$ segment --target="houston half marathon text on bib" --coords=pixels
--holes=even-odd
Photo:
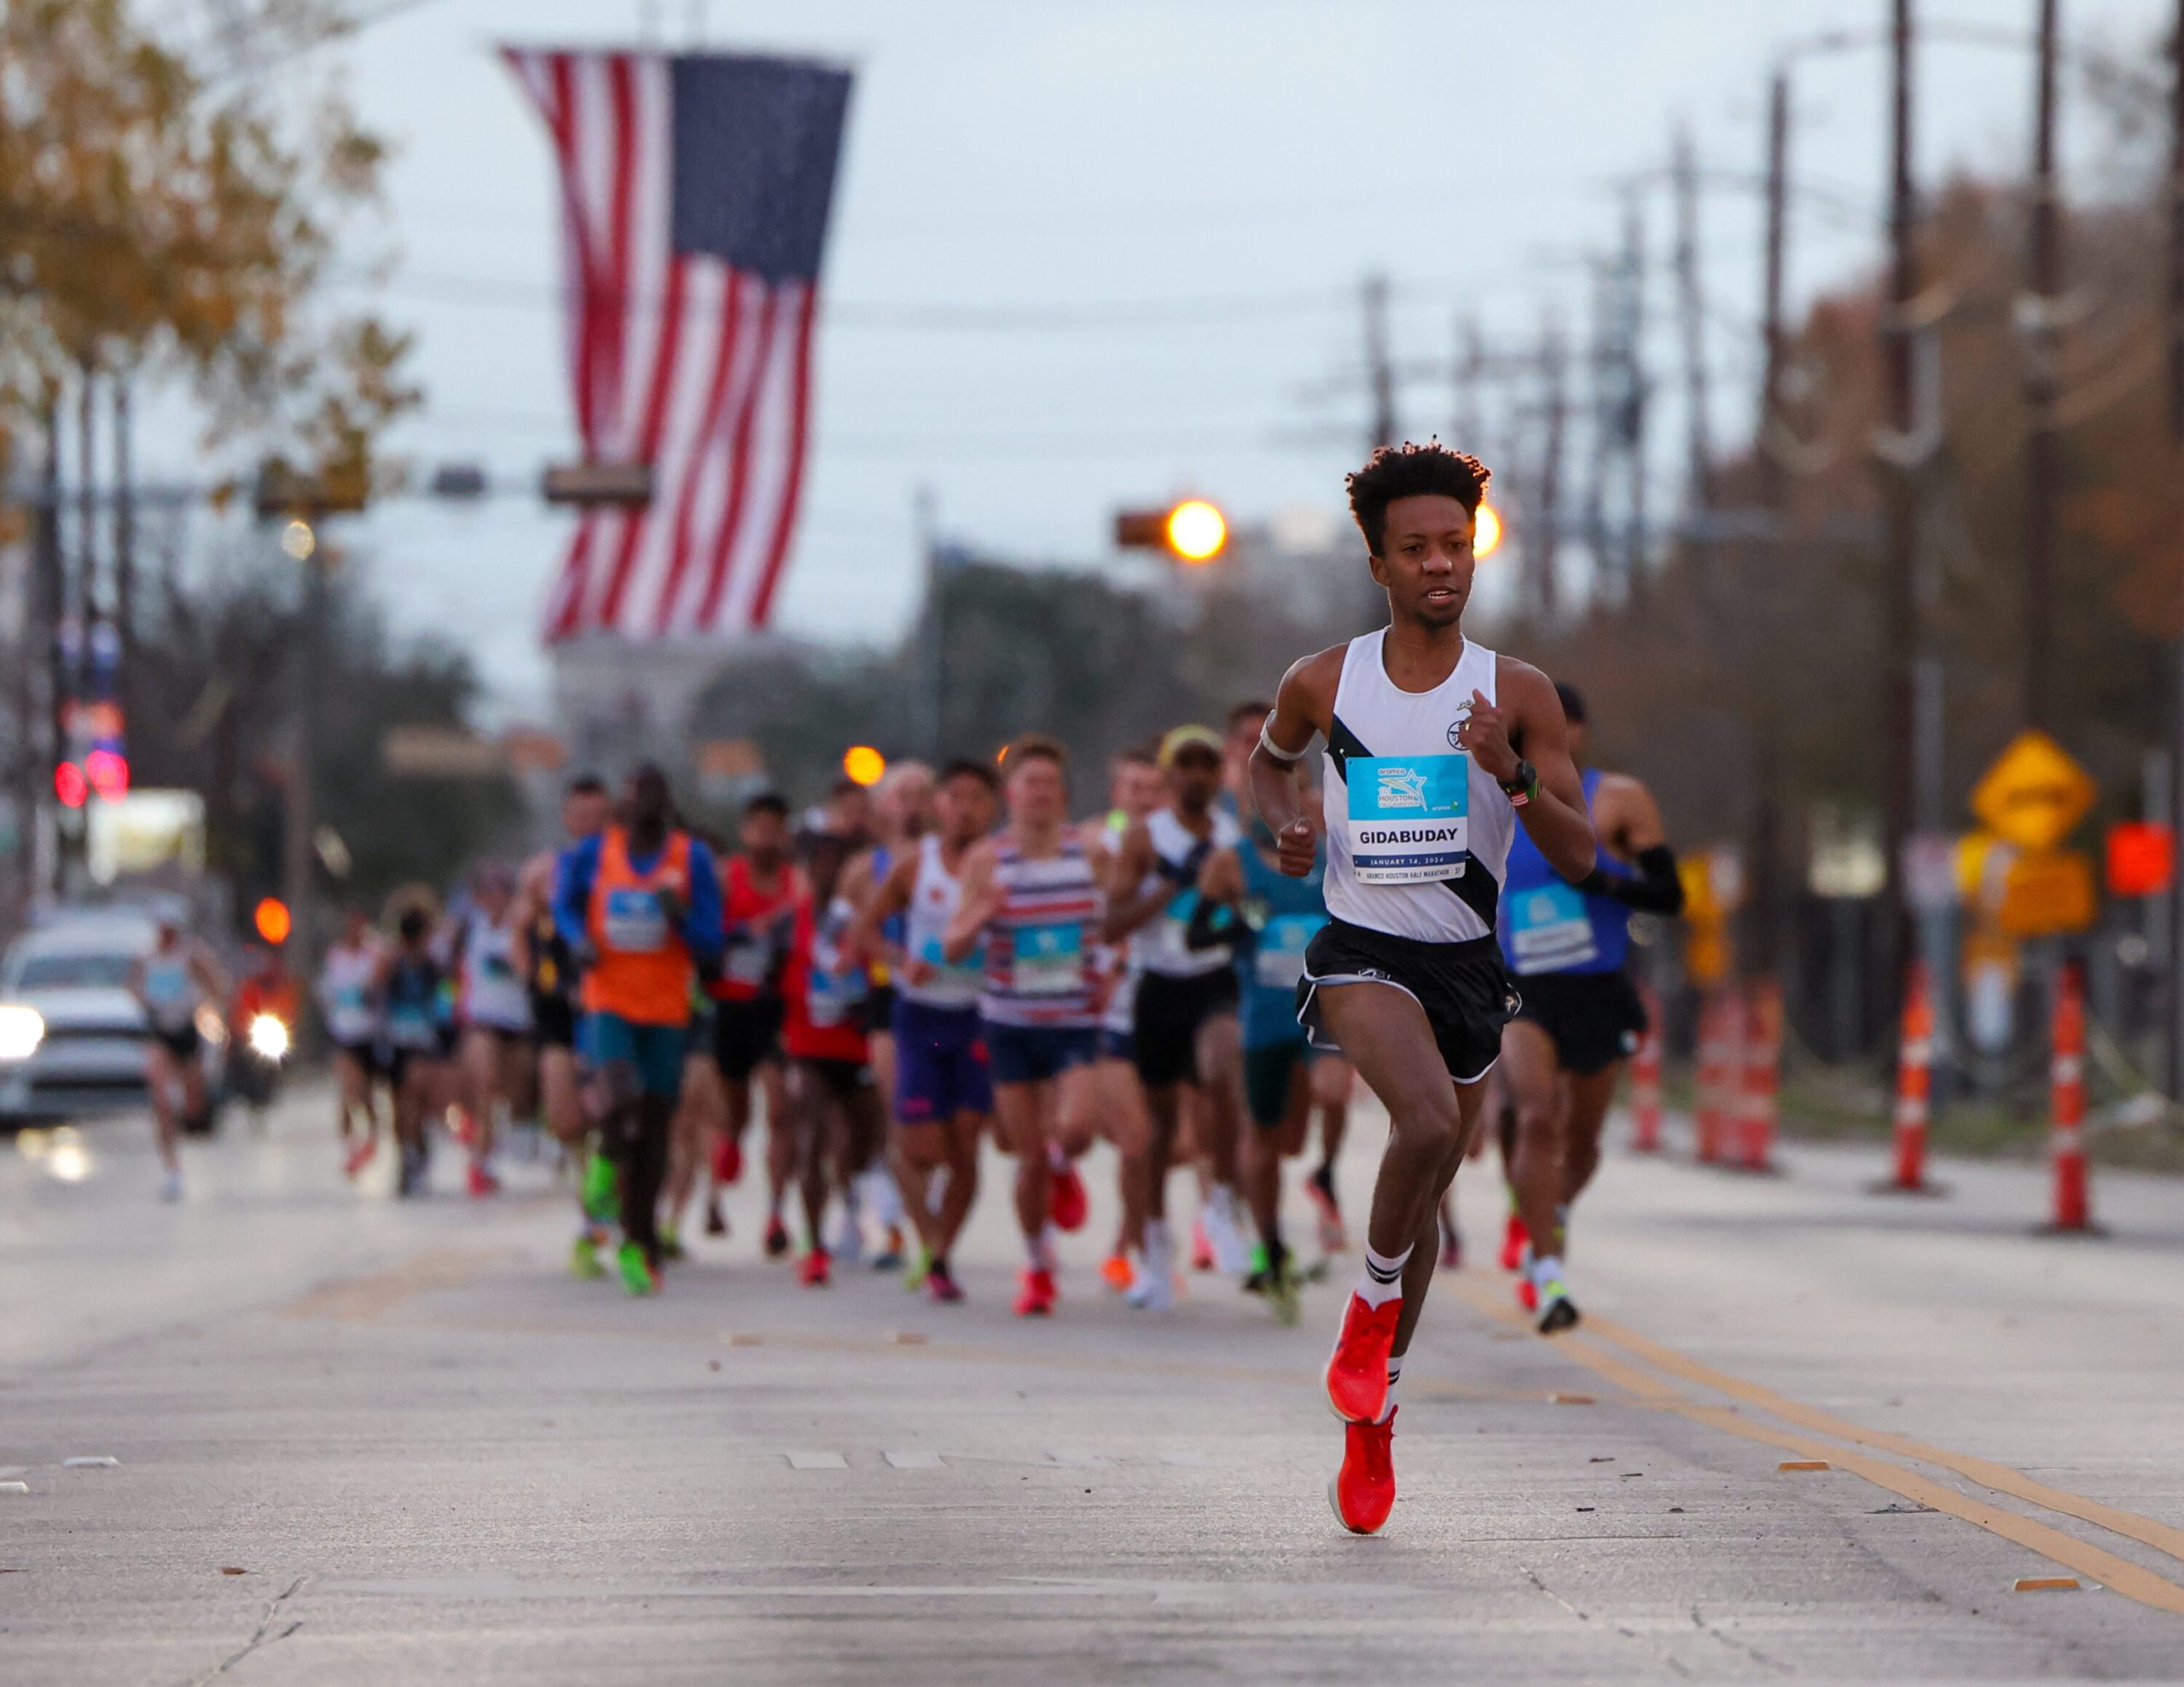
[[[1344,768],[1348,809],[1348,838],[1354,877],[1360,884],[1394,884],[1438,881],[1462,875],[1467,858],[1468,755],[1459,751],[1409,757],[1350,757]]]

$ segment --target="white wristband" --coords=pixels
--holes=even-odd
[[[1269,734],[1271,716],[1263,723],[1259,740],[1260,746],[1272,759],[1285,764],[1292,764],[1303,759],[1309,751],[1310,745],[1293,752],[1287,751],[1275,744]]]

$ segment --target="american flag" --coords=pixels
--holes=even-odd
[[[594,632],[637,640],[749,630],[767,624],[789,548],[804,467],[818,275],[851,83],[846,71],[808,62],[751,55],[566,52],[508,48],[505,55],[551,130],[564,203],[569,364],[574,406],[586,460],[653,466],[653,498],[648,507],[592,509],[582,515],[548,606],[543,631],[549,643]]]

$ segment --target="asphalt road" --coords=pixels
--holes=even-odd
[[[1150,1321],[1110,1298],[1091,1269],[1111,1212],[1096,1166],[1091,1231],[1071,1241],[1060,1315],[1028,1326],[1006,1311],[1015,1247],[996,1189],[962,1260],[968,1304],[939,1308],[867,1272],[810,1292],[757,1255],[753,1191],[737,1191],[733,1238],[706,1245],[650,1303],[562,1274],[569,1212],[543,1166],[511,1165],[509,1196],[480,1204],[452,1191],[408,1206],[342,1184],[322,1100],[302,1098],[271,1125],[189,1150],[188,1199],[160,1207],[145,1125],[124,1119],[0,1154],[0,1683],[609,1683],[1165,1680],[2164,1678],[2184,1673],[2184,1185],[2106,1175],[2094,1191],[2106,1240],[2037,1238],[2043,1183],[2033,1168],[1944,1166],[1945,1200],[1881,1200],[1862,1191],[1880,1165],[1845,1151],[1792,1151],[1784,1176],[1757,1180],[1617,1153],[1579,1218],[1571,1267],[1587,1325],[1550,1342],[1512,1320],[1507,1281],[1484,1256],[1500,1207],[1487,1167],[1467,1172],[1461,1203],[1477,1263],[1439,1284],[1404,1380],[1396,1450],[1403,1499],[1381,1539],[1345,1536],[1323,1498],[1341,1440],[1315,1383],[1350,1266],[1310,1294],[1303,1330],[1275,1329],[1255,1302],[1202,1276],[1172,1318]],[[1362,1109],[1344,1181],[1362,1203],[1381,1123]],[[2013,1591],[2018,1579],[2076,1578],[2076,1591]]]

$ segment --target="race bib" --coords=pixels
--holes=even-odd
[[[667,918],[656,896],[650,890],[619,888],[608,890],[604,908],[603,933],[607,948],[624,954],[652,954],[665,949],[669,935]]]
[[[1254,978],[1260,986],[1292,991],[1303,976],[1306,950],[1314,935],[1326,924],[1325,917],[1316,913],[1285,913],[1270,918],[1262,930],[1254,959]]]
[[[1512,958],[1519,973],[1566,971],[1597,959],[1599,945],[1581,891],[1559,879],[1508,898]]]
[[[1460,751],[1406,757],[1350,757],[1343,770],[1347,792],[1347,833],[1355,878],[1360,884],[1399,884],[1437,882],[1462,875],[1467,860],[1468,756]]]
[[[926,936],[918,953],[918,959],[935,969],[926,982],[930,985],[951,985],[967,988],[977,986],[984,974],[983,939],[962,960],[951,962],[945,958],[942,942],[938,935]]]
[[[816,1028],[836,1027],[848,1022],[852,1010],[866,995],[866,978],[861,971],[830,971],[815,965],[808,973],[805,995],[808,1017]]]
[[[772,946],[763,935],[754,934],[733,941],[726,951],[724,976],[733,983],[754,988],[764,984],[771,971],[774,956]]]
[[[1078,992],[1084,987],[1084,960],[1081,922],[1072,922],[1017,927],[1012,934],[1013,992],[1019,995],[1065,995]]]

